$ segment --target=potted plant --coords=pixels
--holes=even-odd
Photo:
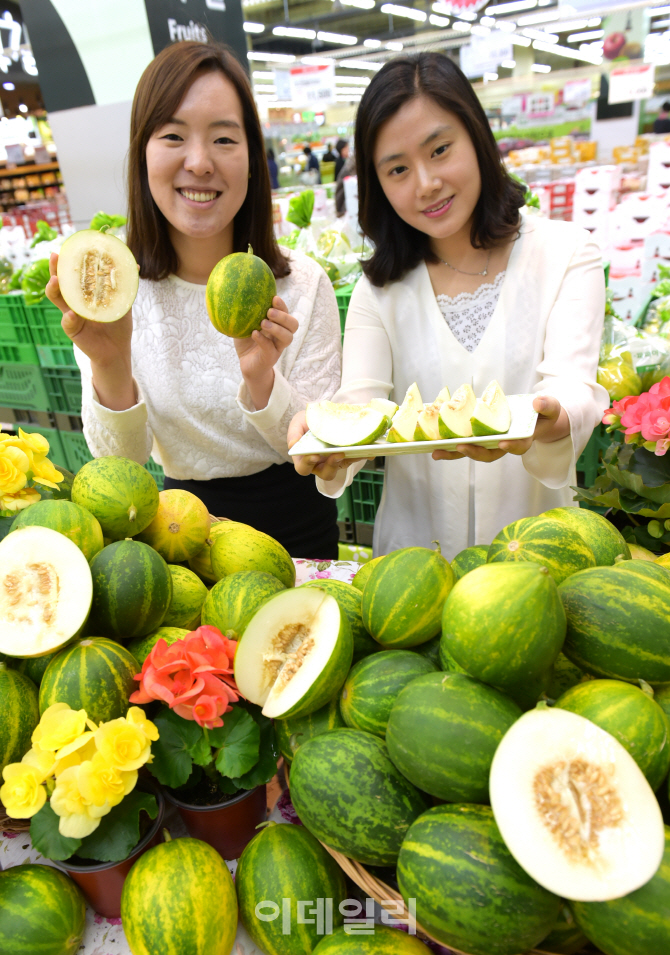
[[[238,858],[254,834],[256,826],[266,818],[266,785],[276,773],[279,754],[272,721],[262,715],[260,708],[241,698],[233,677],[233,663],[237,642],[227,638],[214,626],[203,626],[168,646],[164,638],[157,641],[136,677],[141,687],[129,699],[136,703],[161,702],[161,707],[153,719],[160,735],[152,750],[153,759],[147,768],[165,788],[165,797],[176,806],[190,835],[208,842],[226,859]]]
[[[19,426],[18,435],[2,434],[0,438],[0,538],[5,536],[19,511],[47,497],[68,497],[72,475],[54,466],[47,456],[50,450],[49,441],[39,433],[26,433]]]
[[[138,770],[151,759],[151,747],[158,737],[158,730],[139,707],[130,707],[126,716],[97,725],[88,718],[85,710],[73,711],[64,703],[55,703],[44,712],[32,736],[32,746],[19,763],[8,764],[3,771],[4,784],[0,789],[0,798],[9,817],[15,819],[31,819],[30,834],[33,846],[46,857],[57,863],[81,888],[89,903],[100,914],[109,918],[119,917],[121,893],[125,876],[139,856],[158,841],[164,803],[155,787],[138,780]]]

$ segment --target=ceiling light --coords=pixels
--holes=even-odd
[[[250,33],[262,33],[265,29],[265,25],[261,23],[251,22],[245,21],[243,24],[243,28],[245,32]]]
[[[492,72],[484,72],[483,77],[484,82],[489,82],[498,80],[498,73]]]
[[[487,7],[486,14],[495,16],[501,14],[533,9],[537,6],[537,0],[514,0],[514,2],[509,2]]]
[[[604,30],[596,30],[592,31],[581,32],[568,35],[567,42],[575,42],[600,39],[604,37]]]
[[[257,93],[276,93],[276,85],[255,85],[253,90]]]
[[[253,51],[249,51],[247,55],[248,60],[254,61],[277,62],[290,63],[295,62],[296,58],[294,55],[288,54],[280,54],[267,52]]]
[[[432,13],[429,17],[429,24],[440,27],[448,27],[451,21],[446,17],[439,16]]]
[[[390,3],[383,3],[380,9],[382,13],[411,19],[420,22],[424,22],[427,18],[427,14],[423,11],[402,5]]]
[[[545,43],[540,41],[535,41],[532,46],[538,50],[556,55],[591,63],[595,65],[600,65],[602,61],[602,57],[596,53],[591,53],[587,51],[578,51],[568,47]]]
[[[523,35],[532,39],[548,43],[557,43],[559,39],[558,35],[552,34],[531,28],[527,28],[523,30]]]
[[[382,68],[383,64],[372,61],[367,61],[355,59],[345,59],[338,61],[338,68],[344,68],[377,71]]]
[[[3,89],[8,90],[10,91],[15,89],[15,84],[11,82],[4,82],[3,85]]]
[[[507,33],[513,33],[516,28],[516,23],[510,20],[500,20],[496,22],[496,28],[501,31]]]
[[[551,67],[547,65],[541,64],[537,64],[533,63],[535,64],[531,64],[531,71],[539,73],[547,73],[551,71]]]
[[[475,24],[471,26],[471,33],[475,35],[482,36],[489,36],[491,33],[491,28],[487,27],[480,24]]]
[[[23,113],[27,113],[28,112],[28,108],[25,104],[21,103],[18,108],[19,108],[19,111]]]
[[[663,6],[654,8],[647,8],[644,12],[647,16],[652,17],[670,13],[670,5]]]
[[[453,14],[452,8],[446,3],[438,0],[432,4],[432,10],[438,14],[451,15]]]
[[[472,28],[471,24],[460,20],[458,20],[453,23],[452,27],[455,31],[462,32],[470,32]]]
[[[285,37],[308,39],[312,40],[316,38],[316,31],[308,29],[280,26],[276,26],[272,28],[273,35]]]
[[[358,45],[358,38],[350,35],[345,35],[323,31],[319,31],[316,36],[318,40],[325,42],[341,45]]]
[[[514,69],[516,66],[516,61],[513,59],[505,59],[500,64],[501,67],[509,69]]]
[[[386,49],[396,52],[400,52],[403,48],[403,44],[398,41],[391,41],[386,44]]]
[[[458,15],[461,19],[474,22],[477,18],[477,13],[465,10],[460,10]]]
[[[537,23],[548,22],[559,19],[560,13],[556,10],[550,10],[552,11],[540,12],[523,16],[518,18],[518,25],[529,25]]]
[[[355,87],[350,88],[340,88],[336,90],[336,95],[341,96],[355,96],[362,97],[364,91]]]
[[[492,27],[496,25],[496,21],[493,17],[487,16],[481,16],[480,22],[482,25]]]
[[[354,7],[362,9],[371,9],[375,7],[375,0],[339,0],[343,5],[348,6]]]
[[[253,71],[252,75],[253,79],[266,80],[274,80],[274,73],[271,71]]]
[[[370,78],[366,77],[350,76],[342,76],[338,75],[334,78],[336,83],[353,85],[366,86],[370,84]]]
[[[300,62],[309,65],[321,65],[328,66],[335,65],[336,61],[332,58],[320,57],[311,55],[309,56],[301,57]]]
[[[512,34],[510,38],[513,45],[525,47],[530,47],[532,42],[529,38],[516,34]]]
[[[363,41],[363,45],[368,48],[374,49],[378,48],[382,46],[382,41],[377,39],[369,38]]]

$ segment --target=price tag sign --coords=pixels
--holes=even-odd
[[[609,90],[608,101],[610,105],[648,98],[653,95],[655,66],[649,62],[618,67],[611,70],[609,78]]]
[[[334,64],[310,64],[310,65],[291,66],[290,74],[291,100],[295,106],[321,107],[336,101],[335,75]]]

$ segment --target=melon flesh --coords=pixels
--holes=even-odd
[[[88,617],[92,600],[92,579],[89,566],[83,553],[71,540],[56,531],[39,526],[28,526],[14,531],[0,543],[0,653],[23,658],[42,656],[60,648],[78,635]]]
[[[476,403],[471,417],[472,435],[477,436],[483,436],[506,433],[509,429],[511,422],[511,414],[506,397],[498,382],[494,380],[487,387],[482,396]]]
[[[476,397],[470,385],[464,384],[456,391],[451,399],[443,404],[440,410],[439,423],[439,433],[442,438],[451,439],[469,437],[473,435],[471,420],[476,404]]]
[[[423,402],[417,384],[413,383],[408,389],[402,404],[392,419],[392,424],[387,436],[387,441],[392,443],[413,441],[419,414],[423,409]]]
[[[568,711],[540,707],[521,716],[502,739],[493,759],[490,777],[491,806],[502,836],[513,857],[532,878],[554,894],[573,901],[595,902],[619,898],[644,885],[658,869],[664,852],[664,826],[659,805],[649,784],[631,756],[616,739],[589,720]]]
[[[306,410],[307,424],[312,434],[327,444],[337,447],[363,445],[372,443],[386,430],[388,421],[385,411],[373,409],[370,405],[350,404],[339,404],[328,401],[309,403]]]
[[[94,230],[82,230],[74,234],[63,243],[59,255],[57,273],[61,292],[69,308],[77,314],[89,320],[106,323],[117,321],[130,310],[137,294],[139,281],[139,273],[136,260],[124,242],[114,236]]]
[[[414,436],[414,440],[439,440],[440,436],[439,431],[439,416],[441,407],[450,397],[449,389],[445,387],[440,392],[434,402],[428,405],[419,413]]]
[[[394,402],[388,399],[372,399],[369,403],[370,407],[385,414],[386,418],[386,431],[391,425],[392,419],[398,409],[398,405]]]

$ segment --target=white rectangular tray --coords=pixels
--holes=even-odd
[[[289,455],[326,454],[343,453],[345,458],[355,458],[404,454],[428,453],[440,449],[452,449],[461,444],[475,444],[488,449],[496,449],[501,441],[518,440],[533,436],[538,413],[533,410],[533,402],[537,395],[533,394],[507,395],[511,413],[510,430],[506,434],[487,437],[475,437],[394,443],[388,443],[384,435],[372,444],[341,447],[333,447],[323,442],[308,431],[289,451]]]

